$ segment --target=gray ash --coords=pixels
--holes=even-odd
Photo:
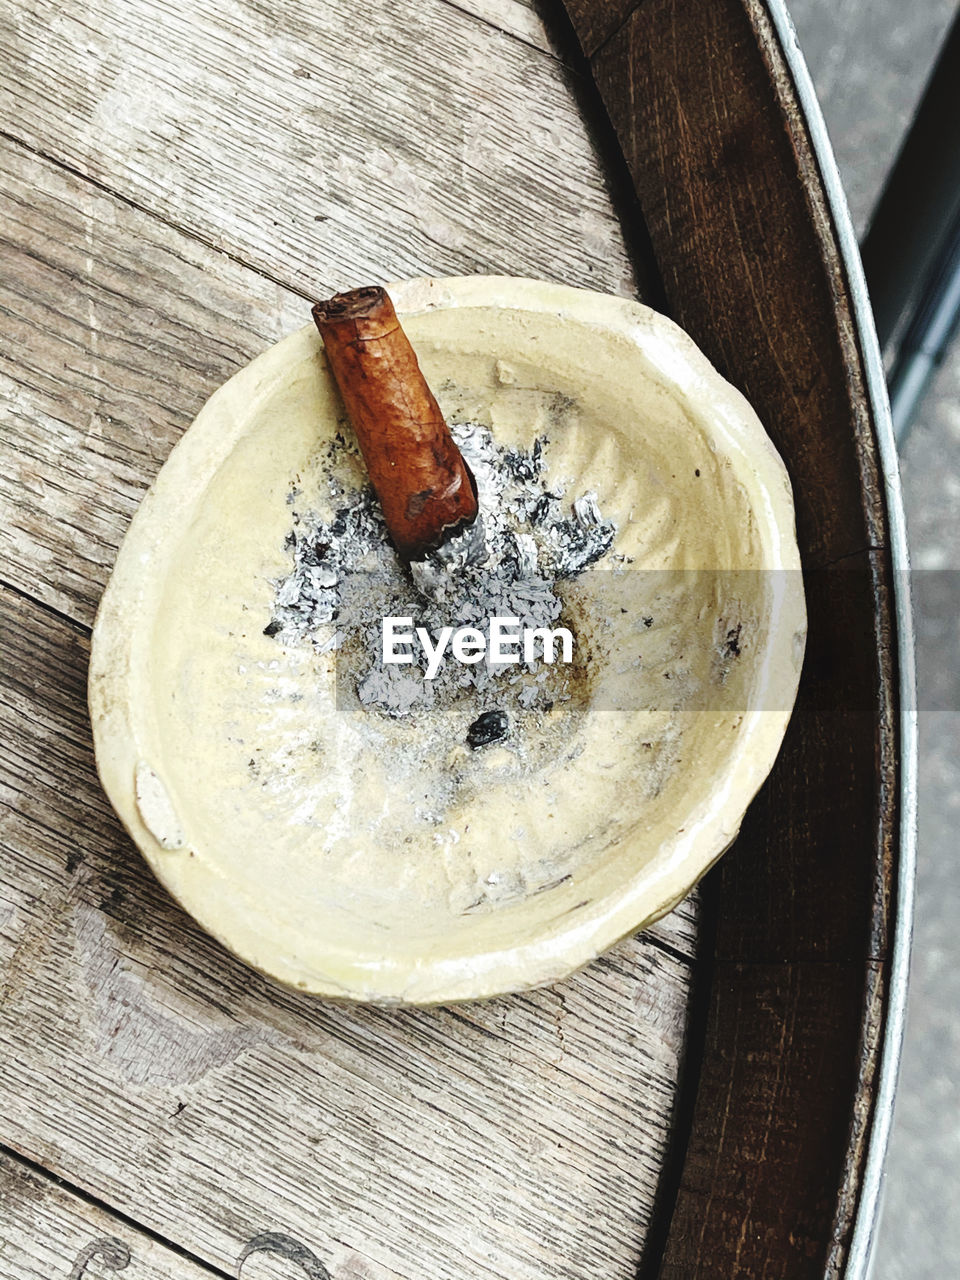
[[[352,494],[329,523],[315,518],[299,522],[286,537],[285,547],[293,552],[294,565],[291,573],[278,583],[272,617],[263,633],[269,636],[283,635],[286,639],[318,638],[318,627],[337,621],[340,612],[343,578],[356,571],[383,547],[388,535],[372,486],[368,485]]]
[[[559,546],[557,577],[572,577],[605,555],[612,545],[616,531],[613,523],[603,521],[600,514],[595,493],[587,493],[573,502],[574,519],[557,522],[552,531]]]
[[[543,456],[544,438],[537,438],[529,451],[525,451],[521,449],[504,449],[502,453],[502,464],[515,480],[522,483],[538,479],[542,473],[544,464]]]
[[[581,494],[570,504],[560,485],[546,486],[546,438],[537,438],[529,450],[498,446],[487,428],[473,424],[450,424],[452,432],[477,482],[482,527],[468,530],[455,543],[409,567],[394,552],[372,487],[345,490],[337,468],[343,451],[351,451],[345,441],[329,446],[322,462],[329,497],[340,503],[330,518],[294,511],[294,526],[285,543],[294,556],[291,572],[276,584],[275,608],[264,632],[284,643],[311,643],[321,650],[337,649],[340,675],[347,675],[362,706],[399,718],[417,709],[452,703],[510,699],[518,713],[541,713],[568,697],[569,669],[562,664],[529,663],[493,664],[489,659],[472,666],[446,660],[433,680],[424,680],[422,667],[381,663],[381,620],[383,616],[413,617],[413,626],[426,628],[435,643],[442,627],[474,626],[485,632],[492,617],[518,617],[521,629],[557,626],[565,606],[555,587],[601,559],[614,543],[615,525],[602,519],[595,493]]]

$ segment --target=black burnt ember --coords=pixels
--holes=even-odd
[[[468,728],[466,738],[468,744],[473,750],[503,739],[507,736],[509,728],[509,720],[506,712],[498,709],[482,713]]]
[[[732,658],[739,657],[741,653],[741,649],[740,640],[742,628],[742,624],[738,624],[736,627],[729,630],[726,639],[724,648],[727,656]]]

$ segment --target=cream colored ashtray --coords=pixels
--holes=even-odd
[[[200,924],[251,966],[301,990],[369,1001],[425,1003],[487,996],[555,981],[672,908],[729,845],[779,749],[795,696],[804,645],[805,615],[789,479],[755,414],[672,322],[628,300],[527,280],[478,277],[404,282],[388,288],[426,376],[476,475],[493,555],[512,566],[507,605],[555,613],[577,640],[573,662],[470,663],[425,682],[421,665],[379,665],[382,614],[419,615],[418,593],[381,532],[317,332],[306,326],[253,361],[210,398],[145,497],[121,548],[94,630],[89,692],[98,768],[111,802],[159,879]]]

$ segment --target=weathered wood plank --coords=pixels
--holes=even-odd
[[[0,1152],[0,1269],[7,1280],[93,1280],[97,1277],[122,1273],[124,1280],[210,1280],[215,1273],[164,1246],[44,1176]]]
[[[555,990],[461,1009],[402,1014],[325,1005],[282,991],[239,965],[192,925],[150,879],[105,802],[93,773],[83,696],[87,627],[123,530],[143,490],[204,397],[254,353],[304,319],[302,301],[261,274],[306,292],[418,271],[507,270],[630,291],[630,265],[575,106],[556,62],[436,3],[415,31],[402,31],[386,6],[367,17],[367,44],[343,38],[353,10],[341,3],[319,13],[194,6],[186,23],[162,9],[26,10],[6,30],[17,65],[15,132],[129,198],[120,200],[15,147],[4,146],[3,305],[13,341],[1,353],[7,418],[1,449],[5,573],[16,586],[79,621],[79,628],[11,596],[4,634],[9,690],[0,833],[6,850],[0,919],[3,971],[1,1134],[13,1146],[231,1275],[249,1240],[279,1230],[309,1246],[337,1278],[632,1275],[656,1192],[684,1039],[695,902]],[[45,102],[50,78],[65,87],[54,124]],[[342,75],[367,74],[367,105]],[[306,198],[291,175],[312,173]],[[164,221],[187,221],[189,240]]]
[[[7,69],[0,88],[0,108],[12,133],[288,284],[315,295],[342,286],[412,275],[487,272],[541,276],[617,292],[634,290],[633,275],[599,164],[561,63],[440,0],[426,0],[414,10],[387,0],[332,0],[322,5],[236,0],[194,0],[186,9],[152,0],[18,1],[0,33],[0,58]]]
[[[538,5],[532,0],[444,0],[454,7],[472,15],[500,30],[544,52],[552,52],[554,47],[550,32],[540,15]]]
[[[632,1276],[656,1191],[684,1039],[689,964],[641,935],[555,989],[449,1009],[390,1011],[334,1005],[283,990],[236,962],[186,918],[150,877],[107,806],[94,774],[84,702],[87,637],[34,603],[3,592],[3,626],[8,692],[0,729],[8,748],[0,770],[2,869],[0,944],[4,981],[0,1015],[0,1140],[216,1267],[228,1270],[247,1240],[265,1231],[284,1231],[310,1246],[336,1277],[501,1278]]]
[[[582,50],[589,58],[603,45],[612,38],[637,6],[640,0],[606,0],[601,5],[594,0],[566,0],[564,5],[569,15]]]
[[[306,321],[310,312],[301,298],[8,142],[0,142],[0,299],[6,339],[0,348],[0,387],[5,423],[0,444],[0,538],[7,581],[86,624],[90,624],[119,542],[139,500],[172,447],[209,393],[263,348]]]
[[[15,587],[89,627],[123,533],[148,483],[207,395],[264,346],[304,322],[308,309],[301,298],[12,144],[0,141],[0,227],[0,303],[10,341],[0,351],[0,396],[5,426],[0,441],[0,545],[3,549],[2,576]],[[691,956],[695,937],[695,904],[688,904],[653,930],[662,941]]]

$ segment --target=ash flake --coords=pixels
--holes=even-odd
[[[435,638],[443,626],[487,628],[491,617],[517,616],[523,628],[546,628],[561,619],[564,604],[555,587],[560,580],[574,577],[606,555],[614,541],[616,526],[601,517],[597,495],[590,491],[567,503],[561,488],[548,488],[545,475],[546,438],[537,438],[529,451],[498,446],[487,428],[476,424],[450,424],[452,432],[477,483],[481,516],[475,524],[424,560],[408,566],[393,551],[373,488],[345,490],[334,475],[340,453],[350,451],[345,443],[327,449],[327,486],[342,496],[342,503],[329,520],[296,509],[285,545],[293,554],[293,570],[277,583],[273,614],[264,632],[286,643],[311,643],[318,652],[354,647],[354,687],[361,706],[394,717],[467,697],[462,713],[467,726],[477,717],[470,702],[510,701],[528,715],[565,698],[566,669],[528,664],[444,664],[434,681],[426,681],[417,666],[381,663],[380,616],[411,616]]]

